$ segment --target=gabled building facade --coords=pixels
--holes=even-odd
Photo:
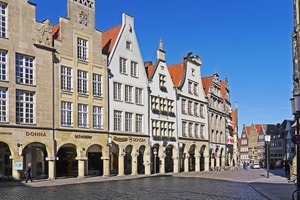
[[[157,51],[157,59],[155,63],[149,62],[144,63],[146,68],[149,81],[150,92],[149,93],[150,104],[149,109],[150,117],[150,121],[149,125],[152,151],[154,150],[156,153],[152,159],[153,167],[153,173],[179,172],[178,153],[178,142],[176,114],[176,95],[172,80],[168,68],[165,58],[165,52],[163,49],[163,43],[161,39],[159,47]]]
[[[243,128],[240,140],[240,151],[239,156],[240,154],[240,160],[241,164],[248,162],[247,163],[251,162],[250,161],[249,159],[248,148],[248,139],[250,132],[250,126],[243,125]]]
[[[177,123],[178,139],[180,151],[179,159],[181,171],[197,171],[208,170],[209,164],[208,122],[207,105],[207,100],[203,88],[201,80],[201,72],[200,68],[202,64],[200,58],[196,55],[192,56],[192,52],[184,55],[184,59],[182,63],[175,64],[168,67],[176,91]]]
[[[261,125],[259,124],[252,124],[250,127],[250,132],[248,136],[248,154],[250,161],[250,163],[258,163],[258,138],[261,127]]]
[[[121,176],[125,175],[150,174],[150,156],[151,150],[149,146],[149,116],[148,107],[149,103],[148,94],[148,80],[134,27],[134,18],[126,14],[122,14],[122,24],[103,32],[102,43],[103,53],[107,55],[107,63],[109,72],[108,83],[109,107],[108,120],[109,132],[112,138],[111,159],[111,172]]]
[[[1,45],[0,52],[0,126],[0,178],[10,178],[19,179],[24,177],[23,171],[28,163],[32,163],[33,170],[31,175],[35,178],[53,178],[54,162],[53,154],[54,156],[53,113],[53,90],[49,85],[53,84],[53,70],[52,59],[54,50],[52,46],[52,38],[51,34],[52,28],[51,23],[47,18],[42,22],[35,21],[36,9],[36,5],[24,0],[2,0],[0,3],[1,22],[0,27],[0,41]]]
[[[86,1],[72,0],[68,0],[68,10],[67,17],[60,17],[58,24],[54,25],[52,33],[54,40],[54,45],[56,52],[54,61],[55,73],[55,84],[53,85],[55,93],[55,121],[54,126],[55,130],[55,143],[57,148],[56,177],[84,177],[88,175],[109,176],[109,154],[107,146],[108,136],[108,122],[106,117],[108,114],[107,76],[106,57],[102,53],[101,45],[102,33],[95,28],[95,4],[94,0]]]
[[[210,158],[209,167],[212,168],[225,166],[226,136],[226,119],[225,108],[227,108],[224,103],[223,95],[221,89],[221,82],[219,79],[219,75],[216,73],[212,76],[202,78],[203,88],[208,99],[208,116],[209,130],[210,154]]]

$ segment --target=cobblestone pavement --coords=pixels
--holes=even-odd
[[[287,183],[288,179],[281,174],[271,173],[269,179],[264,178],[265,170],[251,170],[247,171],[242,170],[233,172],[195,172],[175,174],[170,174],[166,176],[153,176],[146,178],[137,178],[137,176],[117,177],[111,177],[105,180],[104,177],[80,179],[70,179],[56,180],[52,182],[48,181],[37,181],[27,184],[17,182],[9,184],[0,183],[0,199],[6,200],[13,199],[63,199],[65,200],[70,199],[74,200],[79,199],[122,199],[152,199],[176,199],[219,200],[232,199],[230,200],[241,199],[257,200],[264,199],[291,199],[291,194],[286,188],[293,188],[293,185]],[[281,196],[269,194],[273,191],[286,194]],[[117,181],[107,181],[112,179]],[[51,187],[49,183],[52,183]]]

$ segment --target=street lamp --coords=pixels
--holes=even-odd
[[[291,100],[291,104],[292,110],[293,115],[295,115],[296,123],[296,131],[295,140],[292,139],[292,140],[296,145],[297,146],[296,148],[297,170],[297,190],[298,188],[297,196],[297,200],[300,200],[300,164],[300,154],[299,139],[296,138],[299,138],[299,124],[300,106],[300,95],[294,95],[294,97],[289,100]]]
[[[266,178],[269,178],[269,159],[270,161],[269,156],[270,158],[269,151],[269,147],[271,139],[271,136],[267,134],[265,136],[266,152],[266,156],[267,170],[267,174]]]
[[[110,177],[111,172],[110,174],[111,166],[111,158],[110,154],[112,142],[112,137],[109,133],[108,138],[107,144],[108,148],[108,160],[109,164],[108,162],[109,167],[108,172],[108,176]]]

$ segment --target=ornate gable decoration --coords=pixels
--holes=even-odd
[[[84,13],[84,11],[81,11],[79,14],[78,21],[79,19],[79,23],[84,25],[87,26],[88,20],[88,14]]]
[[[44,20],[42,24],[41,24],[37,27],[35,27],[35,31],[34,38],[35,43],[37,43],[41,45],[50,46],[52,46],[52,28],[51,23],[49,19],[45,19],[47,20]]]
[[[89,8],[94,9],[94,1],[88,0],[74,0],[74,2],[76,2],[85,6]]]

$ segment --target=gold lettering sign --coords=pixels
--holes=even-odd
[[[12,132],[0,132],[0,135],[12,135]]]
[[[75,135],[75,139],[92,139],[92,136],[86,135]]]
[[[120,142],[124,142],[129,141],[130,143],[137,142],[146,142],[146,139],[144,138],[127,137],[118,137],[114,136],[113,139],[115,141]]]
[[[46,133],[44,132],[26,132],[26,136],[31,136],[42,137],[46,137]]]

